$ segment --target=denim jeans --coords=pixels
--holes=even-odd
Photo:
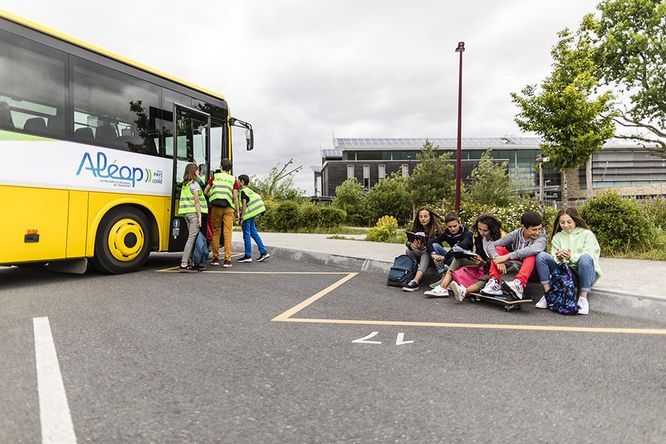
[[[577,264],[573,266],[576,271],[580,281],[580,291],[589,292],[596,279],[596,275],[593,258],[587,254],[583,254],[579,259]],[[546,252],[542,252],[537,255],[536,264],[541,284],[550,284],[550,277],[552,272],[557,268],[557,264],[552,256]]]
[[[251,257],[252,250],[251,239],[253,239],[257,245],[260,254],[265,254],[266,250],[261,238],[256,228],[255,217],[242,221],[243,239],[244,239],[245,255],[247,257]]]
[[[445,267],[451,264],[453,257],[448,261],[437,262],[433,260],[433,262],[438,273],[441,274],[445,272]],[[433,250],[433,254],[444,256],[448,253],[448,250],[437,243],[432,243]]]

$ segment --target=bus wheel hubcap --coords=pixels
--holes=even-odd
[[[143,248],[144,244],[144,234],[140,225],[133,219],[126,218],[118,221],[113,225],[109,233],[108,240],[108,247],[110,252],[115,259],[124,262],[128,262],[133,260],[139,255]]]

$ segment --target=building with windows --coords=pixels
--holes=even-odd
[[[322,166],[313,166],[316,196],[334,197],[336,187],[349,178],[356,178],[367,190],[388,174],[398,173],[408,177],[418,165],[417,155],[427,139],[422,138],[333,138],[333,149],[321,149]],[[628,141],[613,139],[606,144],[601,152],[594,154],[587,166],[567,175],[570,199],[583,199],[590,196],[594,191],[613,187],[623,195],[642,197],[666,196],[666,160],[653,155],[649,149]],[[518,189],[536,193],[539,188],[539,177],[538,160],[540,156],[540,139],[532,137],[501,137],[497,138],[463,138],[461,172],[464,181],[468,180],[472,171],[485,151],[491,148],[493,161],[507,161],[509,173]],[[544,163],[544,187],[548,198],[555,200],[560,198],[561,175]],[[443,153],[450,152],[454,162],[457,143],[456,138],[437,138],[428,140]],[[592,193],[587,190],[590,181]]]

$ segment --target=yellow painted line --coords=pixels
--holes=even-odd
[[[285,275],[346,275],[350,272],[301,272],[269,271],[224,271],[227,269],[217,270],[210,270],[206,269],[208,270],[198,273],[201,274],[246,274]],[[165,269],[156,270],[156,272],[172,273],[180,273],[178,267],[173,267]]]
[[[515,330],[540,331],[580,332],[587,333],[610,333],[631,334],[654,335],[666,335],[666,329],[632,328],[588,327],[581,327],[534,325],[494,324],[454,323],[426,322],[396,321],[354,320],[322,319],[291,318],[288,314],[291,310],[273,319],[273,321],[303,323],[334,324],[382,326],[436,327],[445,328],[490,329]],[[324,295],[318,294],[312,297],[317,299]],[[296,306],[297,311],[305,307]],[[326,292],[331,291],[326,288]]]
[[[300,311],[332,291],[345,283],[357,275],[359,273],[353,272],[349,273],[344,277],[300,303],[274,318],[273,321],[290,321],[289,318]]]

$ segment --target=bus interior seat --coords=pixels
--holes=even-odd
[[[9,105],[5,102],[0,102],[0,128],[15,129]]]
[[[49,118],[47,122],[47,129],[49,133],[54,134],[63,134],[65,125],[64,124],[64,119],[58,115]]]
[[[26,120],[23,129],[26,132],[34,133],[38,134],[42,134],[46,133],[47,128],[46,123],[44,119],[40,117],[36,117]]]
[[[136,138],[126,135],[122,135],[117,138],[117,144],[122,150],[131,151],[136,151],[132,149],[132,145],[136,144],[137,142]],[[140,144],[140,139],[139,142]]]
[[[111,125],[107,124],[103,124],[103,125],[97,128],[95,135],[95,143],[105,146],[115,146],[117,142],[117,137],[115,129]]]
[[[158,155],[158,151],[153,137],[149,135],[145,140],[144,143],[145,150],[145,154],[154,155]]]
[[[87,127],[83,127],[75,130],[74,133],[74,140],[78,142],[85,143],[93,143],[95,139],[91,128]]]

